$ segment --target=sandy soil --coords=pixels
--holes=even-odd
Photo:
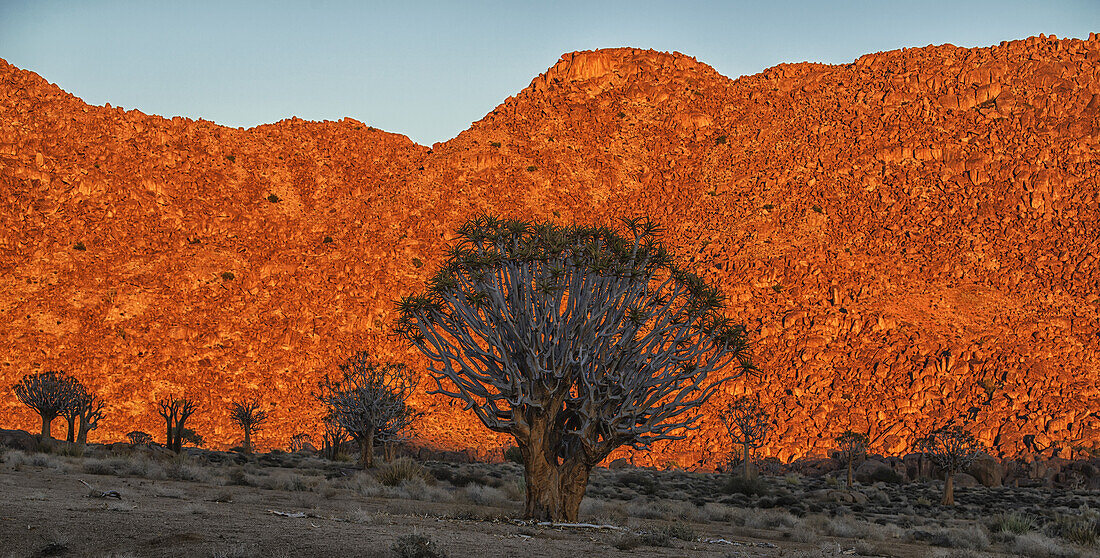
[[[933,556],[937,549],[903,540],[879,540],[870,546],[858,540],[823,536],[805,537],[789,529],[753,529],[729,520],[685,519],[635,511],[615,522],[619,529],[548,526],[516,521],[522,509],[514,497],[487,504],[442,481],[427,488],[436,498],[419,494],[417,499],[402,497],[403,489],[380,496],[367,496],[351,479],[363,476],[344,464],[327,469],[328,479],[291,469],[248,463],[249,479],[285,479],[283,489],[226,484],[231,465],[187,465],[192,481],[93,474],[97,462],[83,458],[21,454],[0,465],[0,491],[4,496],[0,512],[0,556],[179,556],[249,557],[254,556],[397,556],[390,548],[400,537],[415,534],[430,538],[453,558],[604,556],[707,557],[718,556],[835,556],[854,553],[909,557]],[[698,541],[671,539],[666,547],[641,545],[620,551],[625,532],[658,531],[673,526],[690,528]],[[96,493],[116,490],[120,498],[96,497]],[[605,494],[616,489],[606,482],[599,490]],[[663,503],[649,500],[644,505],[661,508]],[[604,478],[619,474],[604,471]],[[305,484],[301,479],[321,479]]]

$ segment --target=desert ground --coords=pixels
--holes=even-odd
[[[1096,556],[1100,492],[1068,489],[959,487],[954,508],[938,505],[942,481],[858,483],[848,490],[842,476],[761,475],[756,482],[739,482],[729,475],[628,467],[594,470],[578,525],[551,525],[522,521],[523,476],[520,464],[418,462],[405,458],[363,472],[352,461],[329,461],[310,453],[271,452],[252,456],[190,448],[177,456],[159,446],[91,445],[82,454],[64,447],[49,454],[6,449],[0,464],[0,488],[5,496],[0,512],[0,557],[47,556],[123,557],[128,556],[345,556],[394,557],[723,556]]]

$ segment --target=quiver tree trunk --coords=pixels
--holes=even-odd
[[[41,417],[42,420],[41,425],[41,434],[44,439],[51,439],[51,427],[52,421],[57,417],[53,416],[43,415]]]
[[[372,430],[360,436],[356,440],[360,448],[360,463],[363,469],[369,469],[374,467],[374,453],[373,449],[374,437],[374,432]]]
[[[529,449],[522,449],[524,462],[526,485],[525,517],[542,521],[567,522],[577,522],[579,510],[589,479],[591,467],[575,459],[557,465],[557,458],[542,451],[532,453]]]
[[[67,423],[67,428],[66,441],[72,444],[75,440],[76,424],[76,416],[66,416],[65,419]]]
[[[244,453],[248,454],[252,454],[251,433],[250,429],[246,428],[244,430],[244,440],[243,445]]]
[[[746,481],[752,478],[751,469],[751,446],[746,442],[743,446],[743,457],[742,461],[743,473],[743,477]]]
[[[847,462],[847,487],[851,488],[853,484],[853,460],[850,456]]]
[[[93,429],[88,423],[88,422],[81,417],[79,424],[76,440],[77,443],[81,445],[86,445],[89,431]]]
[[[943,498],[941,504],[947,506],[954,506],[953,489],[954,491],[953,480],[954,472],[949,470],[945,472],[945,481]]]
[[[383,445],[384,451],[384,458],[385,462],[389,463],[393,461],[395,457],[396,449],[396,445],[392,442],[387,442]]]

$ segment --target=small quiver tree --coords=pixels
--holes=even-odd
[[[78,429],[76,442],[81,445],[86,445],[88,434],[93,430],[98,429],[98,424],[103,416],[104,402],[97,395],[89,393],[85,391],[78,403]]]
[[[771,428],[770,415],[763,408],[758,397],[750,396],[742,396],[734,399],[725,406],[719,414],[719,418],[725,427],[732,442],[740,447],[742,459],[742,476],[747,480],[751,478],[752,474],[751,470],[752,450],[762,446]]]
[[[835,439],[841,459],[845,460],[847,467],[847,485],[850,489],[853,484],[853,463],[857,460],[864,456],[869,442],[868,438],[866,434],[854,432],[849,430],[844,432],[835,438]]]
[[[342,444],[347,440],[348,434],[346,430],[340,425],[335,416],[330,409],[328,413],[322,419],[323,432],[322,449],[322,455],[327,459],[335,461],[339,457]]]
[[[88,395],[86,388],[76,379],[72,377],[66,377],[69,384],[67,388],[68,390],[67,403],[60,413],[60,417],[64,419],[67,427],[65,440],[70,443],[76,442],[76,429],[82,409],[81,409],[83,401]]]
[[[47,371],[36,374],[25,375],[20,382],[13,387],[17,397],[21,402],[35,411],[41,417],[41,436],[46,439],[51,438],[51,427],[52,421],[62,414],[69,411],[72,407],[75,396],[75,381],[62,372],[54,371]]]
[[[723,316],[723,300],[716,288],[676,264],[664,246],[657,241],[657,227],[645,220],[626,221],[627,236],[605,227],[574,227],[483,217],[469,221],[458,230],[458,241],[424,293],[401,299],[398,332],[426,355],[438,392],[463,401],[489,430],[513,435],[522,457],[526,482],[525,516],[545,520],[575,522],[592,468],[623,444],[644,450],[654,441],[680,439],[698,417],[687,411],[699,408],[723,381],[750,367],[745,329]],[[732,364],[725,378],[714,378]]]
[[[373,468],[373,444],[391,442],[397,439],[416,417],[406,402],[417,386],[417,378],[404,364],[374,363],[367,352],[358,352],[340,366],[341,380],[334,381],[327,377],[320,383],[316,397],[329,407],[332,419],[355,440],[360,448],[360,463],[363,468]]]
[[[945,474],[944,494],[941,503],[946,506],[954,506],[954,494],[953,478],[956,473],[969,467],[982,450],[981,444],[967,431],[961,426],[953,425],[936,429],[917,442],[917,448],[928,456],[930,460],[940,468]]]
[[[268,418],[267,412],[261,409],[258,401],[252,400],[234,401],[230,407],[230,417],[231,421],[239,426],[244,431],[244,438],[243,449],[246,454],[252,454],[252,435],[256,432],[260,430]]]
[[[126,435],[131,446],[145,445],[153,443],[153,437],[148,433],[141,431],[131,431]]]
[[[165,399],[157,401],[158,414],[166,421],[166,448],[179,454],[182,450],[182,443],[186,420],[197,410],[197,403],[192,398],[180,398],[176,399]]]
[[[69,404],[62,410],[61,415],[67,422],[67,432],[66,441],[85,445],[87,441],[87,436],[90,431],[98,428],[98,423],[101,418],[104,405],[101,399],[90,391],[79,380],[69,377]]]

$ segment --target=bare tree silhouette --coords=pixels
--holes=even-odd
[[[230,419],[244,431],[244,453],[251,454],[253,450],[252,445],[252,435],[256,432],[260,430],[268,418],[267,412],[261,409],[258,401],[254,400],[244,400],[233,402],[230,407]]]
[[[299,452],[306,448],[306,445],[310,443],[311,438],[308,434],[302,433],[298,433],[291,437],[288,450],[293,453],[295,452]]]
[[[158,413],[166,422],[166,446],[171,450],[177,453],[181,452],[186,420],[197,410],[197,404],[192,398],[184,398],[157,400]]]
[[[324,416],[322,420],[324,430],[323,434],[322,453],[327,459],[336,460],[340,453],[342,444],[348,439],[348,433],[339,423],[330,408],[329,413]]]

